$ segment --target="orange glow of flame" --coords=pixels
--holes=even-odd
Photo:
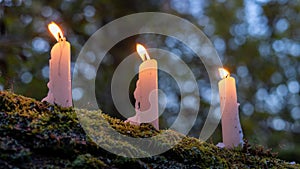
[[[219,68],[218,71],[219,69],[219,73],[222,79],[226,78],[230,76],[230,74],[227,70],[223,68]]]
[[[142,58],[143,61],[148,60],[150,60],[150,57],[148,53],[147,52],[147,51],[143,45],[139,44],[136,45],[136,50],[141,58]]]
[[[58,41],[61,39],[63,39],[63,35],[62,31],[56,23],[52,22],[49,24],[48,23],[48,28],[49,30],[56,39]]]

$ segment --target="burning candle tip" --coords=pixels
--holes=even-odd
[[[221,78],[223,79],[229,77],[230,75],[229,71],[227,71],[227,70],[223,68],[219,68],[218,70]]]
[[[64,37],[62,31],[58,25],[54,22],[53,21],[48,24],[48,28],[52,35],[54,36],[57,41],[59,41],[63,39],[64,39]]]
[[[147,51],[144,46],[138,43],[137,42],[136,49],[136,50],[143,61],[148,60],[150,60],[150,57]]]

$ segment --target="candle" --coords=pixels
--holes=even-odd
[[[236,89],[235,78],[231,77],[229,72],[222,68],[219,68],[219,72],[222,79],[218,84],[219,89],[220,101],[220,107],[222,114],[222,130],[223,142],[225,146],[229,148],[236,147],[241,144],[243,143],[243,136],[242,129],[240,124],[238,107]]]
[[[49,68],[50,72],[49,81],[47,85],[49,90],[48,93],[47,97],[46,97],[41,101],[46,101],[53,104],[55,103],[63,107],[71,107],[72,105],[71,83],[70,62],[70,44],[63,35],[63,34],[60,28],[53,22],[51,22],[48,26],[49,31],[52,33],[55,38],[56,38],[57,42],[53,47],[51,50],[51,57],[49,61]]]
[[[127,122],[129,122],[132,124],[138,125],[141,123],[151,123],[158,131],[159,129],[158,116],[158,88],[157,61],[154,59],[150,59],[150,57],[146,50],[142,45],[138,44],[136,48],[139,55],[142,58],[143,62],[139,67],[139,71],[138,80],[136,84],[136,88],[134,92],[134,97],[136,101],[135,104],[136,115],[132,117],[128,118]]]

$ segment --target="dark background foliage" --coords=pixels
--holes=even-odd
[[[42,99],[47,93],[49,51],[55,42],[47,30],[47,25],[50,21],[54,21],[61,25],[68,40],[72,46],[72,61],[74,62],[84,44],[93,33],[107,23],[123,16],[139,12],[154,11],[170,13],[181,17],[193,23],[201,29],[213,43],[223,63],[237,80],[238,98],[240,105],[240,114],[245,136],[252,143],[260,144],[278,151],[281,158],[300,162],[296,157],[300,155],[300,98],[299,94],[300,86],[299,82],[300,68],[299,62],[300,50],[300,4],[298,0],[250,0],[238,1],[218,0],[208,1],[202,0],[192,1],[168,0],[164,1],[154,0],[142,1],[132,0],[122,1],[113,0],[113,1],[104,0],[98,1],[86,0],[41,1],[33,0],[0,0],[0,89],[13,91],[37,99]],[[210,99],[210,84],[204,66],[188,48],[174,39],[154,34],[149,34],[131,37],[120,42],[107,54],[105,62],[98,71],[96,83],[98,87],[96,91],[100,109],[107,113],[121,118],[119,113],[115,109],[110,97],[110,80],[115,69],[122,60],[134,51],[136,42],[144,43],[148,47],[166,49],[170,51],[176,51],[190,67],[194,68],[201,98],[201,109],[199,115],[190,135],[198,137],[209,107]],[[173,122],[180,100],[176,83],[165,73],[159,72],[159,86],[169,97],[171,102],[160,119],[162,127],[168,127]],[[221,141],[220,126],[211,138],[214,143]],[[133,79],[130,91],[131,99],[136,79]],[[74,93],[80,96],[84,92],[78,89]],[[98,77],[99,71],[104,75]]]

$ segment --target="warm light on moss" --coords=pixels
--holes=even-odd
[[[69,108],[63,108],[45,103],[41,102],[5,91],[0,93],[0,163],[2,167],[7,168],[11,167],[20,168],[45,168],[49,167],[56,168],[97,168],[108,167],[121,168],[124,166],[134,168],[143,168],[146,166],[152,168],[194,168],[225,168],[229,167],[238,168],[255,168],[264,166],[264,168],[299,168],[300,164],[290,164],[275,157],[273,153],[260,147],[252,147],[247,144],[242,149],[238,148],[233,150],[221,149],[211,144],[189,137],[184,137],[180,143],[166,153],[148,158],[138,159],[134,159],[126,158],[114,155],[102,149],[88,138],[79,123],[75,111]],[[122,134],[129,135],[133,137],[150,137],[158,134],[163,131],[155,131],[154,127],[148,124],[144,124],[139,127],[128,124],[119,119],[113,118],[99,111],[77,110],[80,112],[91,117],[100,115],[114,128]],[[182,135],[174,131],[166,130],[170,135],[170,138],[175,137],[182,137]],[[127,146],[135,146],[125,142],[118,142],[114,145],[120,146],[126,149]],[[102,131],[94,131],[97,136],[104,137]],[[108,136],[105,141],[114,142]],[[99,121],[93,120],[88,123],[99,123]],[[167,146],[169,140],[164,140]],[[6,163],[1,163],[4,159]]]

